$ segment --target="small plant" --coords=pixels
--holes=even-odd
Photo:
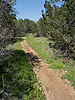
[[[57,60],[57,61],[49,66],[49,68],[60,69],[62,69],[64,64],[63,63],[61,60]]]
[[[75,90],[75,77],[69,73],[67,73],[60,78],[64,79],[68,79],[70,82],[71,86],[73,86]]]

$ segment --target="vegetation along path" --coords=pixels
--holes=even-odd
[[[25,39],[27,37],[23,38],[21,42],[21,46],[23,47],[23,51],[24,50],[28,60],[31,64],[33,69],[33,70],[37,76],[37,77],[42,84],[42,85],[44,92],[45,95],[47,100],[75,100],[75,91],[73,91],[73,90],[70,86],[66,85],[62,79],[56,74],[58,73],[56,73],[51,69],[46,68],[49,66],[49,65],[44,62],[32,48],[28,46]]]

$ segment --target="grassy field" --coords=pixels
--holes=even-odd
[[[62,78],[67,79],[69,80],[71,84],[74,88],[75,90],[75,61],[71,60],[73,59],[68,59],[56,56],[55,54],[55,50],[54,49],[49,47],[49,43],[53,43],[54,42],[47,39],[49,38],[40,37],[36,37],[32,35],[30,37],[26,38],[27,42],[39,55],[40,57],[41,55],[41,58],[46,60],[46,64],[47,63],[51,65],[47,68],[59,69],[64,70],[66,72],[65,75],[64,75],[60,78],[64,79]]]
[[[2,100],[4,100],[3,98],[5,97],[6,99],[5,100],[9,100],[7,99],[14,100],[45,100],[45,97],[43,93],[42,95],[42,90],[43,92],[42,88],[41,91],[38,87],[42,86],[41,85],[41,84],[37,82],[36,76],[33,72],[33,71],[30,66],[31,66],[28,62],[24,52],[22,49],[20,42],[21,38],[16,38],[12,41],[15,43],[11,46],[14,47],[14,52],[12,54],[12,58],[11,58],[7,61],[6,61],[2,67],[3,69],[0,70],[1,72],[1,70],[5,72],[3,73],[2,71],[0,78],[1,79],[3,77],[4,86],[3,84],[0,85],[4,87],[0,90],[4,89],[3,92],[2,94],[2,92],[0,93],[1,99]],[[38,84],[37,86],[35,85]]]

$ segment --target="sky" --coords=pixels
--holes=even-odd
[[[45,0],[16,0],[17,2],[16,6],[15,7],[18,12],[20,13],[18,14],[17,15],[17,19],[22,18],[23,19],[27,18],[31,20],[34,20],[36,22],[42,17],[42,13],[41,10],[44,10],[44,6]],[[60,6],[62,4],[59,3],[56,5]]]
[[[44,10],[44,6],[45,0],[17,0],[17,3],[15,7],[16,9],[19,13],[18,15],[17,13],[17,19],[20,18],[24,19],[27,18],[31,20],[34,20],[35,22],[39,20],[42,16],[41,10]]]

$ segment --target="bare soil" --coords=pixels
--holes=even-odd
[[[46,68],[50,65],[48,64],[46,64],[31,47],[27,45],[26,40],[24,37],[21,42],[21,46],[22,46],[24,51],[25,51],[26,56],[28,60],[31,64],[31,66],[33,69],[33,70],[37,77],[38,81],[42,83],[42,85],[44,92],[45,95],[47,100],[75,100],[75,92],[71,86],[69,81],[65,80],[63,80],[60,78],[62,73],[58,73],[60,72],[57,70],[50,69]]]

